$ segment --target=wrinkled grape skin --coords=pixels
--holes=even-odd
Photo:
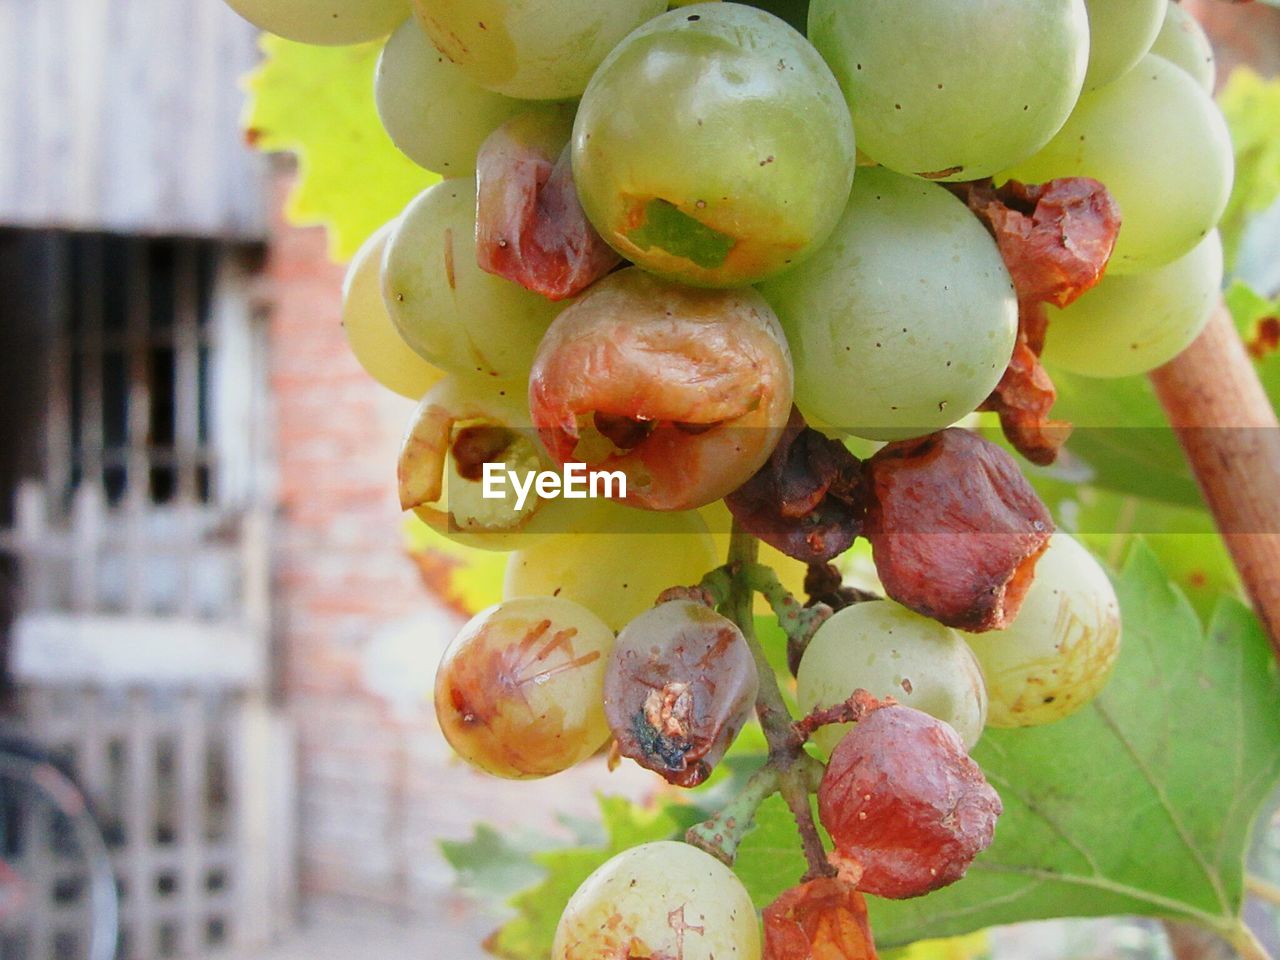
[[[869,601],[846,607],[819,628],[806,649],[797,677],[797,702],[802,713],[843,703],[859,688],[878,698],[892,697],[903,705],[915,708],[951,725],[969,750],[979,741],[987,715],[987,693],[978,660],[957,632],[889,601]],[[812,739],[829,754],[852,725],[842,724],[820,728]]]
[[[1207,323],[1219,301],[1223,274],[1223,247],[1216,229],[1188,255],[1162,268],[1137,274],[1108,276],[1095,288],[1066,309],[1050,311],[1049,331],[1043,356],[1046,364],[1091,377],[1107,378],[1143,374],[1173,359],[1195,340]]]
[[[1192,14],[1181,3],[1169,2],[1162,27],[1150,52],[1165,58],[1191,75],[1206,93],[1212,95],[1216,85],[1216,63],[1213,48],[1204,30]]]
[[[596,67],[625,35],[666,8],[666,0],[413,0],[416,18],[438,48],[480,86],[514,98],[538,100],[570,99],[581,94]]]
[[[1057,532],[1037,565],[1037,578],[1026,597],[1017,619],[1007,629],[969,637],[969,642],[987,677],[990,696],[989,723],[994,727],[1009,728],[1042,725],[1060,720],[1082,709],[1105,688],[1119,656],[1122,627],[1118,600],[1106,573],[1088,551],[1069,536]]]
[[[383,226],[363,244],[350,263],[343,285],[342,323],[352,354],[371,377],[389,390],[417,401],[446,375],[426,362],[404,342],[390,317],[381,293],[381,263],[387,242],[395,225],[394,221]]]
[[[600,501],[588,505],[587,512],[553,536],[523,545],[509,559],[503,586],[503,597],[559,595],[588,607],[616,631],[653,606],[662,591],[672,586],[694,584],[718,564],[722,555],[703,518],[694,512],[652,513]]]
[[[526,109],[529,104],[480,88],[433,46],[416,21],[409,19],[389,38],[379,60],[375,80],[375,99],[381,122],[396,146],[414,162],[447,178],[466,176],[474,172],[477,152],[484,139],[504,122]]]
[[[660,604],[631,621],[620,633],[605,674],[604,709],[619,752],[676,785],[690,788],[704,782],[753,713],[759,681],[753,655],[737,625],[703,604],[690,600],[673,600]]]
[[[1150,49],[1157,36],[1167,6],[1177,6],[1170,0],[1085,0],[1089,16],[1090,34],[1090,59],[1085,81],[1085,90],[1094,90],[1111,82],[1131,70]]]
[[[395,324],[408,344],[428,361],[451,373],[499,379],[520,379],[527,375],[539,342],[561,307],[513,283],[480,270],[475,253],[476,188],[474,178],[444,181],[429,188],[408,206],[389,242],[383,260],[383,296]]]
[[[625,960],[629,958],[656,960],[761,960],[760,932],[755,909],[745,888],[730,869],[710,855],[684,843],[661,841],[638,845],[614,857],[589,876],[572,896],[557,926],[551,954],[552,960]]]
[[[319,45],[341,45],[352,44],[387,36],[410,16],[408,0],[226,0],[230,7],[259,28],[297,42]]]
[[[854,133],[848,111],[830,71],[803,37],[772,15],[737,4],[717,3],[676,9],[635,31],[603,63],[584,95],[575,124],[573,154],[574,175],[585,210],[601,236],[623,256],[656,274],[699,286],[732,287],[753,283],[799,262],[831,233],[850,188],[855,168]],[[655,201],[670,205],[678,239],[647,235]]]
[[[959,880],[977,854],[990,845],[1003,804],[974,762],[968,757],[958,736],[947,724],[903,705],[876,709],[857,724],[836,747],[818,792],[819,817],[835,843],[836,856],[861,867],[860,891],[895,899],[917,897]]]
[[[795,362],[798,405],[804,413],[843,432],[871,439],[904,439],[945,427],[972,412],[994,390],[1010,360],[1017,335],[1017,305],[1012,282],[994,241],[960,201],[941,187],[879,169],[860,170],[846,211],[831,240],[806,263],[760,288],[785,327]]]
[[[1083,96],[1068,123],[1041,152],[996,177],[1037,183],[1064,176],[1089,176],[1104,183],[1120,206],[1123,222],[1108,269],[1109,275],[1140,272],[1162,266],[1190,252],[1216,225],[1226,207],[1233,181],[1234,157],[1229,133],[1218,107],[1187,73],[1160,57],[1147,54],[1131,72],[1103,88]]]
[[[991,174],[1033,154],[1057,132],[1069,115],[1083,84],[1089,46],[1086,10],[1082,0],[812,0],[809,13],[809,37],[830,64],[853,111],[860,149],[874,160],[896,171],[938,180],[974,180]]]
[[[623,470],[628,476],[626,503],[652,510],[691,510],[721,498],[745,481],[766,461],[787,422],[792,402],[792,369],[785,337],[771,309],[754,290],[706,291],[672,285],[632,268],[611,274],[591,287],[559,316],[541,343],[530,379],[529,405],[533,421],[553,459],[562,464],[579,458],[580,419],[599,414],[657,424],[648,436],[630,449],[613,449],[588,461],[594,469]]]
[[[840,878],[819,878],[788,890],[763,911],[765,942],[764,960],[878,960],[864,897],[851,884]]]
[[[441,729],[451,746],[465,760],[490,774],[510,779],[538,778],[561,772],[595,753],[609,737],[602,706],[604,671],[614,640],[613,632],[587,609],[562,598],[532,598],[503,602],[476,615],[461,631],[446,651],[435,680],[435,708]]]

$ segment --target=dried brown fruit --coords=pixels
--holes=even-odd
[[[661,604],[632,621],[620,633],[605,676],[605,714],[621,754],[679,786],[692,787],[704,781],[750,717],[759,683],[754,660],[739,627],[707,606],[693,600],[673,600]]]
[[[1049,512],[1006,452],[972,432],[953,428],[926,437],[887,445],[865,464],[872,495],[865,526],[879,577],[888,595],[901,604],[952,627],[977,632],[1003,628],[1014,619],[1034,575],[1035,562],[1047,546],[1054,527]]]
[[[748,481],[724,500],[743,529],[791,557],[809,563],[825,563],[847,550],[861,531],[865,509],[860,461],[842,444],[808,427],[799,411],[793,407],[788,425],[767,463]]]
[[[540,108],[512,119],[493,132],[480,148],[477,160],[477,199],[476,254],[480,268],[557,301],[575,295],[622,262],[592,227],[581,206],[573,180],[568,144],[572,123],[572,111],[560,105]]]
[[[914,709],[888,705],[870,713],[843,738],[833,753],[818,793],[819,817],[835,843],[834,862],[848,861],[851,875],[860,875],[859,890],[895,900],[919,896],[961,879],[975,857],[991,843],[1002,803],[975,763],[967,755],[958,735],[948,725]]]
[[[764,960],[878,960],[864,898],[851,884],[836,878],[823,878],[789,889],[763,911],[764,935]]]

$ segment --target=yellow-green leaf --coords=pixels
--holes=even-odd
[[[1229,265],[1233,263],[1249,217],[1270,206],[1280,195],[1280,139],[1274,135],[1280,127],[1280,78],[1267,80],[1245,66],[1234,71],[1218,99],[1231,131],[1236,156],[1236,181],[1228,207],[1220,225]]]
[[[328,228],[330,256],[339,261],[349,259],[368,236],[401,212],[410,200],[440,177],[419,167],[398,151],[381,126],[374,103],[373,76],[381,46],[380,42],[343,47],[308,46],[264,34],[260,44],[266,59],[245,81],[249,97],[245,117],[246,137],[263,151],[287,151],[297,154],[300,175],[285,205],[288,220],[299,227],[320,225]]]

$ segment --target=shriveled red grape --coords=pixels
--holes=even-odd
[[[785,337],[773,312],[754,290],[711,291],[677,286],[632,268],[609,275],[592,286],[557,319],[540,344],[530,382],[530,412],[549,453],[559,462],[580,461],[598,469],[619,470],[627,474],[627,503],[649,509],[678,510],[700,507],[721,498],[750,478],[766,461],[788,421],[792,400],[792,367]]]
[[[1050,514],[1011,457],[999,447],[964,429],[950,429],[918,439],[889,444],[866,463],[872,493],[865,529],[871,543],[877,571],[888,595],[904,606],[953,627],[974,632],[1003,628],[1013,621],[1034,576],[1035,561],[1047,546],[1054,527]]]
[[[605,676],[605,714],[621,753],[679,786],[693,787],[705,780],[749,718],[756,697],[758,678],[754,660],[742,633],[734,623],[703,604],[689,600],[673,600],[661,604],[633,620],[620,633]]]
[[[857,887],[865,892],[898,900],[918,896],[960,880],[975,857],[991,843],[1002,803],[977,766],[966,754],[961,740],[950,726],[915,709],[894,705],[874,710],[856,725],[835,748],[818,792],[820,819],[835,844],[836,857],[850,862],[852,874],[862,873]]]
[[[486,609],[469,621],[448,648],[437,673],[434,698],[438,721],[447,740],[462,758],[490,774],[513,779],[537,778],[560,772],[589,757],[607,741],[608,731],[601,706],[605,666],[614,638],[608,627],[586,608],[563,598],[519,598]]]
[[[476,247],[478,265],[484,270],[517,283],[554,301],[575,295],[616,266],[622,259],[603,241],[587,219],[577,195],[568,150],[574,112],[564,105],[545,106],[510,120],[493,132],[480,147],[477,164],[477,202]]]
[[[865,900],[852,884],[837,878],[822,878],[795,887],[785,892],[763,911],[764,939],[764,960],[878,960],[868,919]]]

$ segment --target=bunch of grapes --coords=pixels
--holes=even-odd
[[[1107,575],[1079,544],[1060,532],[1006,449],[957,424],[979,410],[996,413],[1011,447],[1038,464],[1053,462],[1071,429],[1053,418],[1053,366],[1100,378],[1147,372],[1193,341],[1216,303],[1224,263],[1216,228],[1232,184],[1232,150],[1212,98],[1213,56],[1195,21],[1170,0],[817,0],[751,4],[644,0],[228,0],[261,27],[306,43],[351,43],[387,37],[376,77],[376,104],[389,136],[410,159],[443,176],[364,246],[350,267],[342,316],[355,356],[385,387],[419,400],[398,461],[401,503],[443,534],[479,548],[511,551],[504,602],[477,615],[456,638],[439,669],[434,697],[443,732],[462,758],[499,777],[553,775],[607,747],[685,788],[703,783],[755,712],[770,752],[739,803],[677,843],[648,843],[609,860],[571,898],[555,938],[554,960],[875,957],[863,894],[913,898],[957,880],[992,839],[1002,803],[967,753],[985,729],[1051,723],[1078,711],[1102,689],[1119,653],[1120,615]],[[810,872],[758,919],[731,862],[759,801],[777,791],[794,811]],[[492,468],[515,478],[577,464],[625,477],[621,503],[565,499],[541,484],[486,490]],[[787,632],[802,719],[792,719],[751,627],[753,594],[765,597]],[[861,536],[869,540],[885,597],[849,589],[831,564]],[[783,562],[805,570],[806,603],[756,558],[760,540]],[[712,528],[728,508],[735,522],[727,564]],[[825,849],[809,811],[811,793],[834,849]]]

